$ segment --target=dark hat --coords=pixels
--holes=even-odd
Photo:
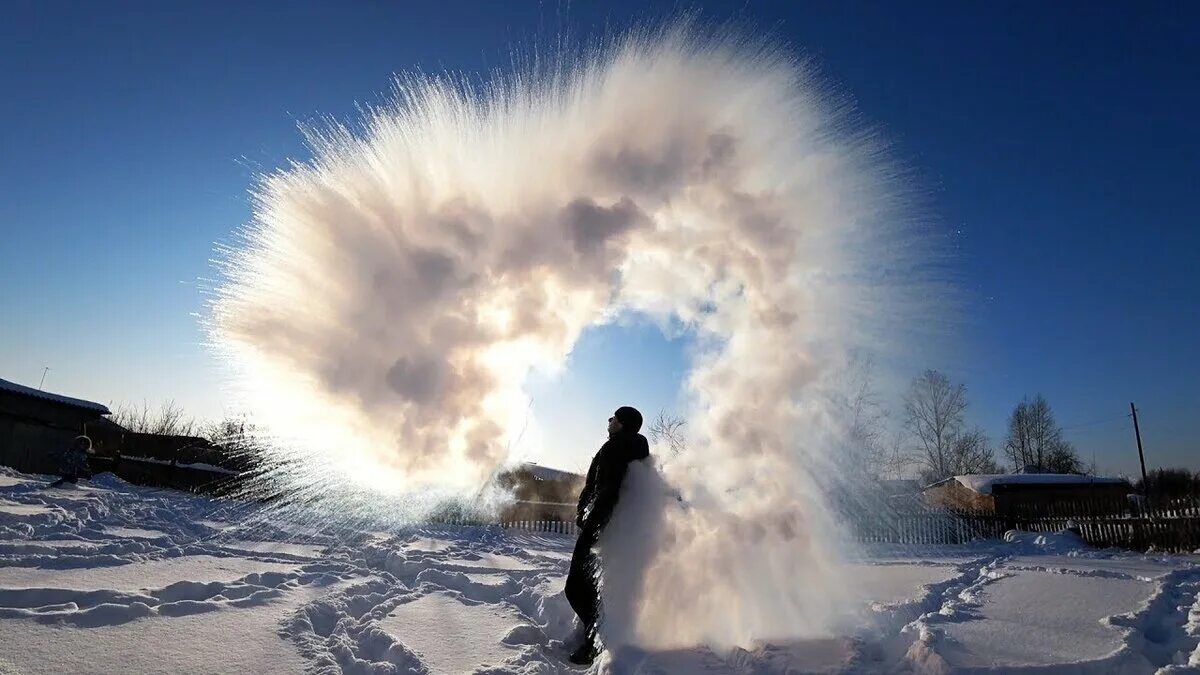
[[[643,418],[640,412],[633,407],[623,406],[616,410],[615,416],[622,426],[623,430],[635,433],[639,431],[643,423]]]

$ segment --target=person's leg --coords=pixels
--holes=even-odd
[[[570,660],[578,664],[590,664],[597,654],[596,638],[597,625],[600,609],[598,578],[598,559],[591,549],[591,542],[581,540],[577,542],[565,590],[568,599],[573,609],[579,617],[583,632],[581,644],[571,655]]]
[[[55,488],[60,486],[68,479],[65,477],[60,477],[59,479],[53,482],[46,487],[50,488]]]
[[[565,595],[586,631],[594,628],[598,614],[597,600],[598,594],[596,575],[596,558],[589,543],[581,538],[577,543],[573,554],[565,588]]]

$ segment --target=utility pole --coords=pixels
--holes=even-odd
[[[39,383],[39,385],[38,389],[41,390],[44,384],[45,377],[49,369],[49,367],[44,367],[43,372],[43,374]]]
[[[1137,415],[1137,410],[1132,401],[1130,406],[1135,432],[1143,481],[1143,491],[1148,494],[1148,485],[1146,473],[1143,449]]]

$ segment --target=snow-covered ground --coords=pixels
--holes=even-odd
[[[469,528],[424,527],[370,532],[331,532],[319,522],[280,518],[257,506],[221,502],[170,491],[130,486],[107,474],[74,487],[46,490],[44,478],[0,472],[0,673],[535,673],[582,672],[564,661],[574,618],[561,592],[572,542],[562,535]],[[594,669],[617,673],[996,672],[1200,672],[1200,558],[1084,550],[1062,536],[1040,541],[1033,535],[964,547],[872,547],[846,566],[864,601],[846,612],[851,619],[844,633],[717,654],[702,647],[666,653],[625,652],[602,659]]]

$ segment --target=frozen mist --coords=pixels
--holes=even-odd
[[[845,547],[823,481],[846,447],[837,384],[856,353],[895,350],[923,299],[901,183],[874,136],[851,123],[849,105],[820,84],[810,66],[766,42],[684,25],[630,33],[582,54],[543,59],[480,84],[452,76],[401,75],[393,104],[365,111],[361,126],[308,129],[313,158],[262,177],[256,189],[253,220],[224,254],[208,323],[213,348],[230,370],[232,387],[264,433],[265,481],[297,498],[343,501],[341,511],[416,517],[444,495],[478,498],[520,434],[530,404],[521,384],[531,369],[559,369],[584,329],[635,312],[694,331],[702,345],[685,380],[691,446],[635,478],[644,488],[624,502],[625,530],[639,533],[605,545],[606,565],[625,565],[620,584],[606,588],[610,614],[624,614],[629,628],[608,641],[661,648],[702,643],[725,647],[760,639],[824,635],[847,604],[840,562]]]

